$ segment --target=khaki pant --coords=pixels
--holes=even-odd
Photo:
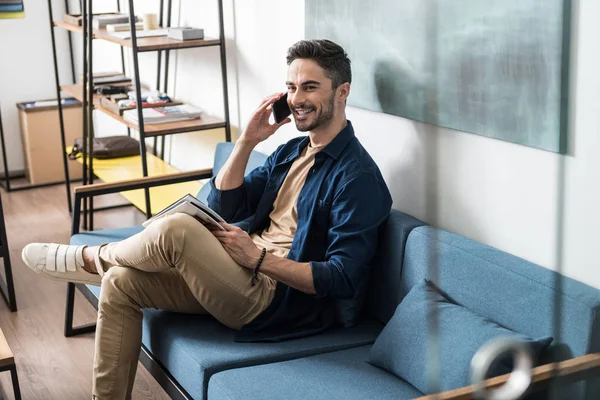
[[[275,281],[261,273],[255,286],[251,286],[252,270],[241,267],[228,254],[217,239],[199,222],[186,214],[176,214],[156,221],[140,233],[120,242],[103,245],[97,254],[96,263],[102,278],[95,343],[95,356],[93,374],[93,394],[97,400],[130,399],[141,347],[142,325],[142,308],[153,308],[185,313],[210,314],[223,324],[235,330],[250,322],[270,304],[274,295]]]

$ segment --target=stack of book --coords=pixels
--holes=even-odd
[[[97,29],[106,28],[107,25],[112,24],[124,24],[129,23],[129,14],[115,13],[114,14],[94,15],[92,24],[93,28]],[[136,17],[136,22],[139,22],[139,18]]]
[[[198,119],[202,117],[203,111],[197,108],[187,104],[182,105],[150,108],[143,108],[142,111],[144,122],[144,124],[157,124]],[[137,109],[123,111],[123,118],[128,121],[138,125],[138,113]]]
[[[111,33],[118,32],[122,32],[129,31],[130,29],[130,24],[128,23],[116,23],[114,24],[107,24],[106,27],[107,32]],[[135,25],[136,30],[143,30],[144,28],[143,23],[139,22],[138,21]]]
[[[23,0],[0,0],[0,19],[7,19],[24,18],[24,11]]]

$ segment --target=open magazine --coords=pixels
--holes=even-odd
[[[192,216],[205,225],[212,225],[216,226],[222,230],[226,230],[218,222],[225,222],[225,220],[205,204],[190,194],[188,194],[164,209],[154,216],[146,221],[142,225],[145,227],[157,219],[176,213],[184,213]]]

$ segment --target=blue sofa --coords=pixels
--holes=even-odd
[[[233,341],[234,332],[209,317],[171,313],[150,309],[144,310],[143,346],[142,359],[150,360],[146,365],[172,397],[216,400],[251,399],[407,399],[419,397],[424,394],[401,378],[368,363],[371,347],[399,304],[411,289],[425,278],[433,279],[436,285],[462,306],[509,329],[534,337],[553,336],[553,297],[557,291],[562,303],[560,342],[554,341],[547,352],[546,362],[554,357],[573,358],[600,351],[600,291],[566,277],[558,288],[554,272],[456,234],[433,228],[410,216],[393,210],[388,220],[381,228],[380,246],[372,268],[363,319],[352,328],[336,328],[316,336],[275,343],[237,343]],[[138,227],[80,233],[73,236],[70,243],[91,245],[124,239],[144,228]],[[597,399],[600,388],[597,378],[569,385],[570,399]],[[212,174],[217,174],[231,152],[233,144],[223,143],[218,145]],[[99,293],[99,287],[79,287],[93,303]],[[247,171],[263,163],[266,157],[259,153],[253,153]],[[210,186],[205,185],[197,196],[202,200],[206,200]],[[437,277],[431,276],[431,263],[435,259],[438,265]],[[452,367],[468,369],[469,365],[457,365]]]

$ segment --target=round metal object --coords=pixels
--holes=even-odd
[[[490,341],[479,349],[472,359],[471,364],[471,380],[472,384],[476,385],[475,398],[489,400],[516,400],[521,398],[525,393],[529,387],[532,377],[531,373],[532,365],[531,355],[523,342],[509,338],[498,338]],[[484,384],[485,378],[493,362],[501,356],[511,352],[514,362],[514,366],[506,383],[498,388],[490,389],[485,388]]]

